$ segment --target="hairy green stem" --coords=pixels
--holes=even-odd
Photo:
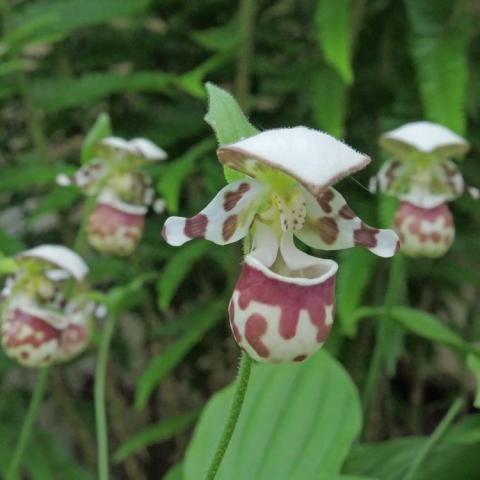
[[[96,424],[97,446],[98,472],[98,480],[108,480],[109,476],[108,430],[107,425],[106,400],[106,375],[107,371],[109,350],[117,319],[116,311],[111,311],[108,316],[105,326],[102,333],[97,360],[95,375],[95,387],[94,391],[95,399],[95,410]]]
[[[407,471],[404,480],[413,480],[425,460],[438,443],[440,442],[452,422],[464,406],[464,400],[461,398],[457,398],[453,403],[437,427],[414,458]]]
[[[377,389],[384,365],[389,339],[394,326],[391,315],[391,309],[395,302],[398,296],[398,290],[403,268],[403,258],[401,254],[397,254],[391,262],[390,271],[384,302],[385,312],[384,316],[380,317],[375,342],[374,350],[369,367],[367,377],[364,388],[362,400],[364,413],[364,418],[365,432],[368,432],[371,414],[376,394]]]
[[[206,476],[204,480],[214,480],[232,437],[244,402],[250,376],[252,364],[252,359],[246,353],[242,353],[242,356],[236,386],[228,418],[221,437],[217,446],[215,454],[212,460]]]
[[[36,418],[38,410],[43,398],[46,388],[49,370],[49,368],[45,367],[39,371],[39,372],[36,384],[30,403],[28,411],[23,423],[19,438],[9,465],[6,476],[6,480],[17,480],[17,474],[25,450],[28,444],[31,434],[32,428]]]

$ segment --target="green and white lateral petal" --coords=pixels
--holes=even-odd
[[[393,230],[372,228],[361,220],[348,205],[342,195],[333,188],[329,188],[317,198],[305,191],[304,196],[307,208],[306,221],[303,228],[295,232],[296,236],[310,247],[326,250],[336,250],[350,248],[356,246],[365,246],[373,253],[382,257],[391,257],[398,251],[399,245],[398,237]]]
[[[220,245],[224,245],[238,241],[247,235],[257,211],[268,189],[258,181],[250,179],[245,179],[230,184],[223,188],[201,212],[191,218],[177,217],[169,217],[165,223],[162,233],[163,238],[172,246],[180,246],[194,238],[204,238]]]
[[[370,161],[369,157],[357,151],[331,136],[322,132],[302,126],[292,128],[283,128],[268,130],[235,143],[221,147],[217,152],[220,162],[253,178],[268,179],[271,174],[282,172],[297,181],[315,196],[327,187],[344,177],[365,167]]]

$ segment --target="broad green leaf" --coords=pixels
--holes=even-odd
[[[315,21],[317,38],[326,60],[338,73],[345,84],[349,84],[353,82],[352,59],[353,17],[353,7],[354,2],[351,0],[319,0],[318,6],[315,15]]]
[[[356,334],[358,317],[355,314],[361,303],[362,297],[366,289],[369,285],[375,268],[376,261],[376,257],[365,249],[356,248],[340,252],[340,266],[337,278],[337,310],[342,329],[345,334],[352,337]]]
[[[476,393],[474,401],[474,405],[476,408],[480,408],[480,357],[477,355],[469,354],[467,358],[467,363],[468,367],[473,374],[475,378],[476,386]],[[479,437],[480,435],[480,428],[479,430]]]
[[[209,106],[207,114],[205,116],[205,120],[215,132],[218,141],[220,145],[230,144],[240,140],[258,133],[258,131],[247,119],[237,102],[231,94],[211,83],[206,84],[209,101]],[[225,167],[225,176],[228,182],[232,182],[244,178],[245,175],[230,168]]]
[[[196,261],[205,254],[209,246],[207,242],[191,242],[180,249],[174,251],[169,258],[162,271],[157,281],[158,303],[160,310],[166,310],[170,305],[172,299],[177,289],[193,267]]]
[[[178,213],[179,201],[182,185],[186,176],[192,173],[195,168],[195,163],[204,155],[214,150],[214,142],[210,138],[197,144],[180,157],[166,165],[161,171],[159,180],[157,184],[157,192],[166,200],[168,209],[170,213]]]
[[[301,365],[294,364],[274,365],[262,364],[254,366],[244,405],[230,444],[217,475],[217,480],[285,480],[293,478],[313,478],[316,474],[338,474],[342,463],[361,427],[361,411],[356,388],[342,367],[324,351],[321,351]],[[204,477],[222,431],[232,399],[234,384],[214,395],[207,404],[186,454],[184,465],[184,480],[196,480]]]
[[[426,312],[412,308],[398,306],[391,309],[392,317],[401,324],[408,330],[424,338],[443,344],[461,352],[467,352],[470,348],[466,342],[457,334],[445,325],[436,317]]]
[[[352,475],[364,475],[383,480],[403,480],[406,472],[410,464],[427,441],[426,437],[409,437],[405,438],[355,446],[350,453],[343,472]],[[468,480],[477,478],[480,465],[480,457],[478,453],[478,444],[468,445],[462,445],[457,443],[447,434],[442,442],[433,448],[414,480]]]
[[[468,49],[470,38],[470,15],[465,8],[464,12],[453,8],[452,0],[444,0],[437,2],[431,2],[427,0],[405,0],[408,14],[414,30],[411,43],[412,47],[412,54],[417,71],[420,91],[427,119],[446,126],[460,134],[464,134],[466,125],[465,111],[466,107],[466,96],[468,81]]]
[[[45,0],[26,4],[23,8],[15,9],[13,17],[13,30],[5,39],[10,46],[17,49],[31,43],[37,43],[61,39],[65,34],[77,28],[90,26],[124,16],[144,11],[149,6],[150,0]]]
[[[83,106],[97,101],[111,94],[121,92],[165,92],[170,85],[174,76],[161,72],[137,71],[131,74],[101,73],[88,73],[77,79],[54,77],[36,80],[31,84],[32,94],[37,106],[47,112],[56,112],[64,109]]]
[[[198,416],[198,412],[191,413],[169,418],[155,425],[152,425],[137,433],[131,435],[129,439],[120,446],[115,452],[112,459],[117,463],[121,462],[130,456],[142,450],[155,443],[159,443],[170,438],[179,432],[186,429],[195,421]]]
[[[139,378],[135,394],[135,408],[139,410],[143,409],[146,405],[150,396],[154,390],[161,381],[203,337],[206,332],[226,314],[226,303],[222,300],[210,303],[203,307],[197,308],[191,315],[192,319],[197,319],[192,324],[191,328],[184,333],[181,337],[158,355],[151,360]]]
[[[322,130],[338,138],[344,137],[344,123],[345,117],[346,95],[347,89],[338,74],[332,67],[326,65],[313,76],[311,91],[312,95],[313,117],[316,125]]]
[[[94,124],[88,132],[86,136],[82,145],[81,152],[81,163],[84,164],[89,162],[93,158],[94,154],[94,148],[97,143],[104,138],[112,135],[112,128],[110,119],[109,115],[105,113],[101,113],[96,120]]]
[[[394,218],[395,214],[398,209],[399,205],[399,200],[393,196],[389,196],[385,194],[380,194],[378,197],[378,202],[377,206],[378,210],[378,215],[380,222],[380,226],[383,228],[391,228],[394,222]]]
[[[76,188],[67,188],[59,186],[56,186],[51,188],[49,192],[46,194],[37,198],[38,204],[34,210],[29,213],[28,222],[30,223],[35,220],[40,216],[47,213],[52,212],[64,211],[73,206],[76,201],[80,198],[80,191]]]

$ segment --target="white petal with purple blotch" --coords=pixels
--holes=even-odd
[[[204,238],[220,245],[228,244],[238,241],[248,233],[256,212],[267,190],[265,186],[255,180],[245,179],[230,184],[224,187],[200,213],[191,218],[177,217],[169,217],[165,223],[162,233],[163,238],[172,246],[179,246],[194,238]]]
[[[294,233],[298,238],[311,247],[327,250],[334,250],[350,248],[356,246],[365,246],[373,253],[382,257],[390,257],[394,255],[399,247],[398,237],[393,230],[373,228],[364,223],[352,210],[347,204],[344,198],[333,188],[329,188],[316,198],[307,192],[304,193],[307,206],[307,218],[304,228]]]

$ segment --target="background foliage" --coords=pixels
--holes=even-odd
[[[151,169],[159,195],[167,200],[169,213],[194,214],[225,182],[215,157],[216,139],[204,119],[208,96],[203,81],[211,81],[234,93],[258,129],[303,124],[326,130],[374,158],[369,170],[344,180],[338,187],[361,216],[373,224],[389,225],[396,201],[370,195],[364,186],[384,159],[376,144],[379,133],[410,121],[425,118],[445,125],[468,138],[474,148],[461,165],[467,181],[480,187],[480,89],[480,6],[473,0],[311,0],[182,2],[169,0],[1,0],[2,32],[0,51],[0,166],[0,251],[7,256],[33,245],[47,242],[73,244],[83,203],[77,191],[55,186],[56,173],[76,170],[85,136],[101,112],[109,113],[117,136],[150,138],[169,152],[170,161]],[[325,350],[302,366],[255,367],[251,389],[236,437],[219,477],[231,480],[279,478],[296,480],[476,478],[479,466],[480,420],[473,407],[476,377],[480,377],[477,342],[480,334],[478,293],[480,286],[480,207],[467,197],[452,204],[458,234],[451,252],[440,261],[380,260],[357,248],[334,256],[340,263],[337,322]],[[223,390],[208,403],[192,440],[193,427],[211,395],[234,378],[238,351],[227,328],[226,307],[242,258],[239,245],[221,248],[200,240],[176,250],[163,243],[159,234],[165,217],[149,214],[146,234],[136,254],[125,260],[84,252],[95,288],[114,295],[122,312],[110,359],[107,391],[114,478],[137,480],[157,478],[192,480],[212,450],[232,389]],[[30,479],[95,479],[95,449],[92,395],[96,348],[95,344],[81,359],[54,370],[33,441],[25,458],[25,471]],[[2,354],[0,358],[0,473],[8,459],[29,400],[36,373],[14,365]],[[456,425],[432,433],[456,397],[465,399]],[[372,361],[379,374],[372,381]]]

